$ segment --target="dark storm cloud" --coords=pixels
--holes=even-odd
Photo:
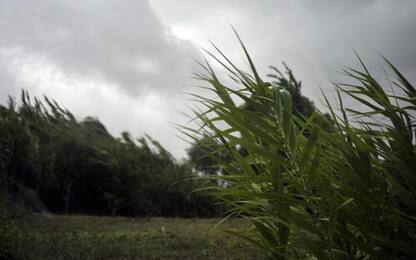
[[[252,44],[254,50],[264,50],[259,53],[259,60],[269,64],[278,63],[280,58],[293,63],[300,70],[300,74],[308,81],[309,85],[316,84],[318,74],[312,66],[318,67],[326,77],[336,80],[338,76],[332,71],[339,70],[344,66],[354,66],[358,63],[353,51],[353,47],[373,70],[377,70],[380,60],[378,54],[380,53],[386,56],[402,70],[415,80],[416,68],[416,52],[414,48],[416,44],[416,20],[414,16],[416,9],[416,1],[293,1],[289,4],[277,1],[266,1],[264,5],[251,5],[241,10],[241,15],[249,18],[240,26],[250,33],[244,33]],[[261,28],[261,32],[254,33]]]
[[[228,25],[228,21],[232,23],[239,31],[257,64],[266,71],[267,65],[279,65],[282,60],[286,61],[306,84],[305,90],[309,96],[318,90],[318,84],[327,84],[328,79],[337,80],[339,75],[333,72],[338,71],[344,66],[354,66],[358,63],[353,51],[354,47],[370,67],[377,69],[380,61],[378,53],[385,55],[412,79],[416,79],[416,24],[415,14],[416,10],[416,1],[407,0],[399,1],[386,0],[352,1],[332,1],[328,0],[308,1],[281,1],[271,0],[249,1],[238,0],[222,1],[217,0],[205,1],[192,1],[193,14],[189,16],[185,15],[186,10],[180,6],[189,6],[185,0],[169,1],[173,8],[179,12],[185,12],[180,16],[171,11],[167,12],[168,8],[155,8],[165,20],[167,24],[193,27],[195,23],[195,31],[199,30],[220,45],[226,53],[234,54],[237,44]],[[151,0],[156,7],[162,5],[163,0]]]
[[[52,64],[69,75],[74,77],[78,75],[94,77],[118,85],[130,93],[138,94],[145,90],[154,90],[160,92],[172,90],[184,82],[184,78],[189,75],[195,50],[191,44],[177,39],[163,26],[150,8],[147,1],[119,1],[115,0],[107,1],[76,1],[50,0],[34,1],[12,0],[1,0],[0,5],[0,50],[7,50],[11,48],[18,48],[24,53],[34,53],[46,59]]]

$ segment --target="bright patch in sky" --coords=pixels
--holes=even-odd
[[[186,26],[182,25],[175,25],[171,26],[172,33],[179,38],[185,40],[191,40],[195,42],[197,42],[197,33],[192,29]]]

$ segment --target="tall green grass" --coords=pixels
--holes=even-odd
[[[200,129],[184,129],[186,134],[196,140],[208,136],[212,140],[206,148],[222,169],[222,175],[209,176],[221,184],[208,187],[230,208],[229,215],[237,215],[250,219],[254,229],[240,232],[227,231],[251,242],[276,259],[414,259],[416,255],[416,168],[415,133],[416,89],[386,58],[385,62],[393,77],[391,90],[387,91],[371,74],[360,60],[361,70],[348,69],[344,72],[356,83],[335,85],[339,105],[335,106],[324,96],[331,115],[329,120],[318,109],[306,118],[293,111],[292,98],[283,80],[271,83],[262,79],[241,40],[237,34],[251,70],[246,72],[236,66],[215,46],[217,53],[207,52],[208,56],[224,68],[235,84],[231,86],[220,79],[209,62],[201,65],[205,72],[196,75],[216,97],[193,95],[204,109],[194,111]],[[362,111],[343,105],[346,96],[355,101]],[[227,160],[215,154],[227,154]]]

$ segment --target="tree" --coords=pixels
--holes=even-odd
[[[215,175],[220,173],[221,169],[218,165],[217,160],[220,158],[226,157],[222,154],[216,153],[216,145],[212,138],[208,136],[203,136],[202,138],[194,142],[191,147],[187,151],[188,157],[193,169],[205,175]]]
[[[42,101],[36,98],[31,98],[27,92],[23,91],[19,103],[11,99],[8,106],[0,106],[0,182],[8,194],[16,200],[24,198],[28,192],[39,199],[50,211],[58,213],[71,213],[152,216],[191,216],[195,214],[210,214],[212,208],[206,204],[205,209],[195,209],[207,201],[207,195],[191,194],[195,188],[193,181],[182,182],[186,179],[192,179],[193,174],[188,164],[178,163],[170,153],[158,142],[147,135],[136,140],[127,132],[122,133],[121,137],[113,137],[98,119],[89,117],[79,121],[67,110],[54,101],[46,97]],[[23,199],[34,210],[33,203]]]
[[[274,73],[267,75],[272,80],[269,82],[264,82],[262,87],[265,95],[260,97],[253,95],[240,107],[247,111],[253,112],[268,113],[265,111],[260,111],[263,107],[264,97],[273,98],[272,85],[276,85],[289,91],[293,104],[292,109],[294,114],[305,118],[309,117],[316,109],[314,103],[309,99],[301,94],[301,82],[296,79],[291,69],[284,63],[285,72],[283,73],[275,67],[270,66]],[[207,135],[203,135],[197,140],[193,142],[191,146],[187,151],[188,156],[192,166],[197,171],[207,175],[214,175],[220,173],[221,171],[218,161],[225,161],[231,157],[224,151],[220,151],[218,142],[217,144],[214,139]],[[319,113],[313,121],[321,125],[326,129],[332,129],[331,116],[327,113],[322,115]],[[242,146],[239,152],[244,156],[248,155]]]

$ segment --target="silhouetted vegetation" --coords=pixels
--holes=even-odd
[[[148,136],[135,139],[127,132],[118,137],[113,137],[99,120],[91,117],[78,121],[73,114],[45,96],[43,101],[30,97],[28,93],[22,92],[20,103],[11,98],[7,106],[0,106],[0,173],[3,191],[12,201],[20,203],[34,211],[50,211],[54,213],[68,213],[106,215],[141,216],[180,216],[184,217],[197,216],[212,216],[217,214],[211,205],[210,198],[205,195],[191,193],[196,187],[196,181],[184,181],[193,177],[192,169],[186,162],[179,163],[155,140]]]

